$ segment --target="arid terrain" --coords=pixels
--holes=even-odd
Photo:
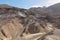
[[[0,4],[0,40],[60,40],[60,3],[47,7],[36,7],[38,8],[33,7],[28,9],[20,8],[15,7],[7,5],[8,4]]]

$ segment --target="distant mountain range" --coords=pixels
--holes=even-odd
[[[58,3],[53,5],[52,5],[48,7],[36,7],[38,8],[33,7],[28,9],[19,8],[15,7],[15,8],[20,9],[22,9],[22,12],[24,9],[24,11],[28,10],[26,11],[30,13],[27,14],[33,14],[38,17],[41,16],[46,16],[47,14],[55,17],[60,17],[60,3]],[[13,8],[13,7],[6,4],[0,4],[0,8]]]
[[[33,7],[35,8],[31,8],[28,10],[34,11],[32,12],[37,14],[38,12],[41,16],[41,14],[46,15],[46,14],[56,17],[60,17],[60,3],[58,3],[53,5],[52,5],[48,7],[41,7],[43,8],[39,7],[37,8]]]

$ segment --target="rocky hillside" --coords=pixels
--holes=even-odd
[[[56,35],[59,34],[60,35],[59,33],[60,31],[58,32],[57,31],[60,28],[59,26],[60,26],[59,20],[60,21],[60,18],[58,17],[58,18],[55,17],[53,13],[53,17],[52,14],[50,14],[50,12],[48,12],[46,9],[40,7],[38,8],[23,9],[23,8],[12,7],[13,7],[5,4],[2,5],[2,4],[0,5],[0,40],[50,40],[49,38],[51,38],[51,40],[56,40],[57,39],[57,40],[60,40],[59,38],[60,36]],[[47,38],[47,37],[49,37]],[[54,39],[54,38],[56,38]],[[57,30],[56,29],[57,29]],[[56,31],[55,30],[56,30]]]

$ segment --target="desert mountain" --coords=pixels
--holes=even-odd
[[[55,6],[53,5],[54,7],[51,6],[47,8],[41,8],[41,7],[38,7],[38,8],[29,8],[29,9],[17,8],[17,7],[13,7],[6,4],[2,4],[0,5],[0,40],[51,40],[49,38],[51,38],[52,40],[55,40],[56,39],[60,40],[59,38],[60,36],[59,36],[60,34],[59,33],[60,33],[60,31],[59,32],[55,31],[57,29],[58,30],[58,28],[60,28],[60,24],[59,21],[60,21],[60,18],[55,18],[55,16],[54,16],[55,14],[53,12],[54,12],[55,10],[53,11],[53,9],[56,9],[57,10],[57,7],[55,8]],[[50,12],[49,10],[52,10],[53,12]],[[55,5],[59,6],[56,3]],[[56,14],[59,11],[55,12]],[[51,9],[51,7],[53,8],[53,9]],[[48,38],[47,38],[48,35]],[[50,13],[51,13],[51,14]],[[53,14],[52,14],[53,13]],[[54,16],[54,17],[53,16]],[[59,34],[59,35],[58,35]]]
[[[48,7],[47,8],[48,11],[52,13],[60,13],[60,3],[59,3],[52,5]]]
[[[46,8],[47,11],[53,16],[57,18],[60,17],[60,3],[59,3],[52,5]]]

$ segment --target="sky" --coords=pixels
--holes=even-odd
[[[60,3],[60,0],[0,0],[0,4],[6,4],[17,7],[21,8],[25,8],[36,7],[41,7],[46,6],[47,7],[56,3]]]

